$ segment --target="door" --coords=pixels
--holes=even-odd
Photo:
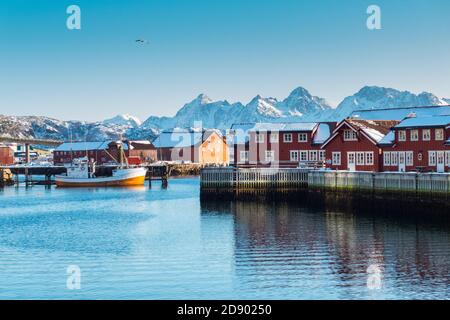
[[[406,170],[406,153],[404,152],[399,152],[398,155],[398,168],[399,172],[405,172]]]
[[[437,157],[436,162],[437,160],[437,172],[441,173],[444,172],[445,172],[445,151],[437,151],[436,155]]]
[[[347,155],[347,164],[348,168],[346,168],[350,171],[355,171],[356,169],[356,159],[355,152],[348,152]]]

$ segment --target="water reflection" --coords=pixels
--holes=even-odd
[[[393,216],[391,212],[384,211],[382,216],[360,211],[337,211],[330,209],[282,203],[242,202],[226,202],[222,203],[203,201],[201,207],[203,216],[207,216],[212,212],[233,216],[234,225],[235,252],[234,256],[236,285],[238,290],[259,291],[269,298],[273,295],[288,298],[412,298],[450,297],[449,289],[450,259],[450,225],[446,219],[427,217],[426,223],[422,217],[399,215]]]

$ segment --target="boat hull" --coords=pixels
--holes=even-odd
[[[144,185],[146,172],[144,169],[140,170],[129,170],[117,176],[86,179],[77,179],[71,178],[64,176],[55,176],[55,182],[57,187],[119,187],[136,186],[140,186]]]

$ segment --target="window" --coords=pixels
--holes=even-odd
[[[435,140],[440,141],[444,140],[444,130],[442,129],[435,129]]]
[[[344,130],[344,141],[353,141],[357,140],[357,136],[355,131],[351,130]]]
[[[363,165],[365,164],[364,159],[365,161],[364,157],[365,158],[364,152],[357,152],[357,165]]]
[[[391,164],[391,156],[390,152],[385,152],[383,155],[383,162],[384,166],[390,166]]]
[[[264,143],[264,135],[260,133],[256,133],[255,138],[255,142],[258,143]]]
[[[398,131],[398,141],[406,141],[406,132],[405,130],[402,130]]]
[[[366,157],[365,161],[366,165],[373,165],[374,163],[374,153],[372,152],[366,152],[365,155],[365,159]]]
[[[270,136],[270,143],[278,143],[279,141],[279,137],[278,133],[271,133]]]
[[[284,142],[289,143],[293,142],[292,141],[292,134],[288,133],[286,134],[284,134]]]
[[[412,166],[414,165],[413,160],[414,162],[413,158],[414,159],[413,153],[412,151],[408,151],[407,153],[406,151],[406,166]]]
[[[308,161],[308,152],[306,151],[300,151],[300,160],[301,162],[305,162]]]
[[[419,130],[411,130],[410,133],[410,140],[413,141],[418,141],[419,136],[418,131]]]
[[[319,153],[319,161],[324,162],[326,159],[326,151],[324,150],[320,150]]]
[[[429,166],[435,166],[436,164],[436,152],[434,151],[429,151],[428,155],[429,157]]]
[[[299,133],[298,136],[298,142],[307,142],[308,140],[307,133]]]
[[[269,151],[265,151],[265,158],[266,162],[270,162],[275,161],[275,152],[272,150],[267,150]]]
[[[247,151],[240,151],[240,162],[248,162],[249,159],[248,158],[249,152]]]
[[[290,151],[290,161],[297,162],[299,161],[299,152],[297,151]]]
[[[318,161],[318,152],[314,150],[310,151],[309,152],[309,161]]]
[[[397,166],[398,164],[398,152],[391,152],[391,165],[393,166]]]
[[[341,165],[341,152],[332,152],[332,165]]]
[[[449,166],[450,168],[450,151],[446,151],[445,160],[445,165]]]
[[[431,133],[430,129],[423,129],[422,134],[422,140],[425,141],[430,141],[431,139]]]

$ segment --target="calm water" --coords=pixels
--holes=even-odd
[[[36,186],[32,188],[6,188],[0,192],[0,299],[15,298],[169,299],[396,299],[416,298],[425,299],[450,299],[450,224],[442,221],[418,222],[411,218],[389,218],[363,214],[314,210],[286,204],[236,203],[201,203],[199,199],[199,179],[170,180],[168,190],[163,190],[155,183],[154,188],[120,189],[90,189],[68,190]],[[81,270],[81,290],[68,290],[66,286],[68,265],[78,265]]]

